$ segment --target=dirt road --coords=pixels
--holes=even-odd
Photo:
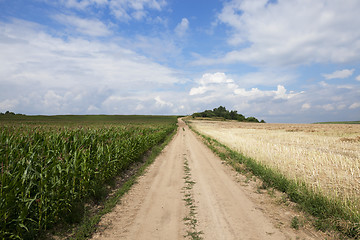
[[[295,239],[297,235],[275,226],[273,221],[261,209],[244,191],[243,186],[237,182],[229,172],[229,167],[224,165],[220,159],[213,154],[183,122],[179,119],[179,128],[175,137],[140,179],[112,212],[104,217],[100,224],[100,230],[94,235],[93,239],[190,239],[198,237],[205,239]],[[311,239],[311,237],[302,235],[301,238]]]

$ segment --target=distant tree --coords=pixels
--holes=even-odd
[[[267,123],[263,120],[261,120],[260,123]]]
[[[238,114],[237,117],[236,121],[237,120],[241,122],[247,121],[246,120],[246,119],[244,115],[240,114]]]
[[[235,120],[237,120],[238,116],[238,114],[236,110],[234,112],[232,109],[232,112],[231,110],[229,114],[230,118],[230,119]]]
[[[245,122],[243,121],[252,122],[259,122],[259,120],[254,117],[250,117],[246,118],[244,115],[240,114],[235,110],[231,110],[230,112],[225,108],[227,107],[220,106],[217,108],[212,109],[214,110],[205,110],[204,112],[194,113],[192,115],[193,118],[200,117],[212,118],[215,117],[221,117],[225,119],[237,120],[238,121]],[[263,119],[261,122],[265,122]]]
[[[203,116],[200,114],[202,113],[193,113],[192,116],[194,118]]]
[[[254,117],[249,117],[245,119],[247,120],[245,121],[250,122],[259,122],[259,120]]]
[[[7,111],[6,110],[5,115],[15,115],[15,113],[13,112]]]
[[[228,112],[225,107],[221,106],[217,108],[215,108],[213,109],[213,113],[218,117],[222,117],[226,118],[226,117],[228,114]]]

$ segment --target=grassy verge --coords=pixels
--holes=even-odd
[[[317,122],[314,124],[360,124],[360,121],[338,121],[336,122]]]
[[[176,127],[173,132],[166,137],[164,141],[160,144],[152,148],[149,155],[146,159],[143,165],[137,170],[135,174],[130,177],[115,193],[102,204],[102,208],[96,213],[89,217],[84,218],[84,219],[80,225],[76,227],[73,234],[69,237],[65,238],[71,240],[82,240],[87,239],[92,236],[96,229],[97,224],[100,222],[102,216],[112,211],[112,210],[117,204],[125,193],[129,191],[131,187],[135,184],[139,176],[143,174],[147,167],[153,163],[155,159],[161,152],[164,148],[171,140],[176,133],[177,129]],[[89,213],[85,213],[85,215],[89,215]]]
[[[233,150],[215,140],[200,133],[190,127],[193,131],[203,138],[204,141],[207,146],[222,159],[226,161],[237,171],[243,173],[250,172],[262,179],[267,186],[272,187],[282,192],[286,193],[289,199],[297,204],[301,210],[305,211],[316,217],[314,224],[318,229],[324,231],[329,229],[333,229],[341,232],[344,236],[356,239],[360,239],[360,216],[352,211],[345,203],[331,199],[320,193],[315,191],[309,187],[303,182],[286,178],[283,174],[251,158],[245,156],[240,153]]]
[[[185,174],[184,181],[185,179],[184,196],[184,200],[186,204],[186,207],[188,207],[189,211],[188,215],[183,219],[188,227],[187,234],[183,237],[188,238],[194,240],[199,240],[203,239],[200,235],[204,233],[201,231],[197,231],[197,226],[198,224],[196,216],[197,214],[196,209],[197,207],[195,203],[195,199],[193,198],[193,194],[192,190],[194,185],[196,182],[192,180],[191,171],[187,158],[185,156],[184,163],[184,170]]]

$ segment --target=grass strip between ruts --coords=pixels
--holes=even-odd
[[[301,210],[307,212],[316,217],[316,220],[314,224],[317,229],[324,231],[328,229],[333,229],[338,231],[348,237],[356,239],[360,239],[360,216],[354,213],[341,202],[327,197],[324,194],[317,192],[309,187],[303,182],[299,180],[288,179],[285,175],[251,158],[247,157],[240,153],[231,149],[218,141],[200,133],[194,129],[188,124],[191,130],[200,136],[201,136],[205,144],[223,160],[227,161],[235,170],[241,173],[250,172],[256,176],[260,177],[267,185],[287,194],[288,198],[293,202],[297,203]],[[239,163],[245,166],[243,167],[239,167]]]
[[[178,128],[175,128],[173,132],[168,135],[162,143],[158,145],[153,147],[150,154],[147,158],[145,162],[134,175],[129,178],[115,193],[115,194],[104,203],[104,208],[94,215],[88,218],[84,219],[82,223],[78,226],[74,234],[70,237],[66,239],[70,240],[82,240],[87,239],[92,236],[96,229],[96,225],[100,222],[102,216],[112,211],[112,210],[117,204],[123,195],[128,192],[137,180],[139,176],[143,174],[147,167],[150,166],[165,147],[171,140],[176,133]]]

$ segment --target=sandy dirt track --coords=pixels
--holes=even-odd
[[[189,226],[185,224],[184,218],[189,215],[189,208],[184,200],[185,175],[183,163],[188,162],[192,179],[195,183],[191,190],[191,196],[194,200],[195,213],[193,217],[197,220],[196,231],[201,232],[200,237],[204,239],[295,239],[299,235],[288,231],[284,228],[275,227],[274,221],[251,198],[229,172],[229,167],[222,163],[181,120],[179,120],[179,127],[177,133],[173,139],[160,155],[133,187],[122,199],[120,204],[115,207],[114,211],[104,216],[99,225],[99,229],[94,235],[92,239],[192,239],[185,236],[189,230]],[[300,235],[302,239],[312,239],[311,234],[307,235]]]

